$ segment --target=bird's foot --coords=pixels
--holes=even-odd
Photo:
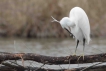
[[[76,56],[76,53],[75,53],[71,56]]]
[[[84,61],[84,54],[83,54],[79,56],[77,61],[80,61],[78,60],[82,57]]]

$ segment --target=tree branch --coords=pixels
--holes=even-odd
[[[85,67],[76,68],[68,69],[47,69],[43,68],[33,67],[28,66],[24,67],[19,65],[20,66],[16,65],[13,65],[9,63],[4,63],[2,64],[5,65],[0,67],[0,71],[80,71],[84,69]],[[89,68],[83,71],[105,71],[106,69],[106,65],[102,65],[98,66],[94,66]]]
[[[54,64],[58,64],[56,65],[61,64],[70,64],[68,63],[72,64],[85,63],[100,62],[106,62],[106,53],[101,54],[89,55],[85,55],[84,57],[84,61],[82,57],[80,58],[78,57],[81,57],[79,56],[71,56],[73,55],[62,57],[55,57],[49,56],[41,55],[34,53],[2,53],[4,52],[0,53],[0,62],[8,60],[18,60],[23,58],[23,60],[30,60],[35,61],[40,63],[49,64],[49,65]],[[78,58],[80,59],[78,61]]]

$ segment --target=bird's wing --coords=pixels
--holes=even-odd
[[[90,38],[90,27],[88,18],[85,12],[83,12],[79,14],[80,18],[78,20],[78,25],[82,32],[84,36],[87,41],[88,45],[89,44]],[[78,16],[77,15],[77,17],[78,17]]]
[[[90,29],[89,20],[84,10],[78,7],[74,7],[70,12],[69,17],[71,17],[69,18],[74,17],[74,20],[78,26],[81,30],[84,35],[85,39],[86,39],[88,44],[89,44],[90,38]]]

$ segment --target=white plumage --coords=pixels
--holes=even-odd
[[[89,20],[86,13],[85,12],[82,8],[78,7],[73,7],[75,8],[72,8],[69,14],[69,17],[64,17],[59,21],[58,21],[52,17],[54,20],[54,21],[59,22],[62,27],[63,28],[67,30],[71,35],[71,32],[77,41],[77,43],[76,48],[77,50],[77,47],[80,41],[84,42],[83,43],[83,51],[85,46],[85,41],[88,45],[90,41],[90,29]],[[76,54],[76,50],[75,51]]]
[[[75,7],[70,11],[69,18],[71,19],[71,18],[73,18],[73,20],[75,22],[76,25],[76,27],[73,28],[71,28],[71,31],[73,33],[73,35],[75,35],[76,36],[76,39],[82,40],[84,37],[86,41],[89,44],[89,41],[90,41],[90,25],[89,25],[89,21],[87,16],[85,12],[83,9],[81,9],[80,7]],[[73,30],[76,29],[76,31]],[[77,28],[77,29],[76,28]]]

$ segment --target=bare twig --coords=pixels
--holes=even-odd
[[[26,67],[21,66],[13,65],[9,63],[5,63],[2,65],[5,65],[0,67],[0,71],[11,71],[9,70],[14,71],[14,69],[17,71],[26,71],[24,70],[31,71],[36,71],[34,70],[38,71],[79,71],[85,68],[85,67],[76,68],[68,69],[69,70],[65,69],[48,69],[35,67],[30,67],[26,66]],[[94,66],[90,68],[88,68],[90,69],[86,71],[105,71],[106,69],[106,65],[101,65],[99,66]],[[37,70],[37,69],[38,69],[39,70]],[[84,69],[84,71],[85,71],[85,70]]]
[[[91,68],[95,66],[103,63],[104,62],[99,62],[99,63],[92,65],[88,67],[86,67],[80,71],[84,71]]]
[[[36,71],[42,68],[45,64],[42,65],[38,68],[34,71]]]
[[[59,23],[58,19],[57,21],[53,16],[51,16],[53,20],[53,21],[50,22],[58,22]]]

